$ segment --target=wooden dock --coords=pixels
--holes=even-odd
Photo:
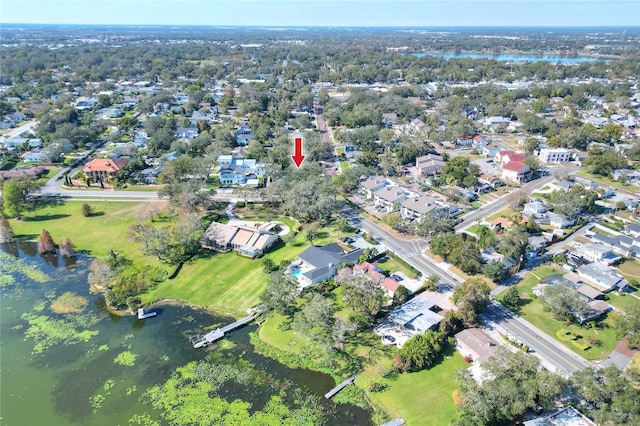
[[[247,324],[255,319],[255,313],[244,318],[227,325],[221,328],[218,328],[208,333],[203,336],[198,335],[191,338],[190,340],[194,348],[199,348],[204,347],[224,337],[228,333],[234,330]]]
[[[327,393],[325,394],[325,398],[330,399],[336,394],[346,387],[347,386],[353,384],[355,379],[359,376],[359,373],[351,376],[340,383],[334,388]]]

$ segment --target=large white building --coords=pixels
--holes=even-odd
[[[541,162],[548,163],[558,163],[567,162],[571,160],[571,153],[569,150],[560,148],[542,148],[539,153],[538,157]]]

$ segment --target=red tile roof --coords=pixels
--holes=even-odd
[[[129,161],[125,159],[108,159],[96,158],[86,164],[83,170],[85,172],[94,172],[94,171],[111,173],[120,171]]]
[[[527,165],[519,161],[510,161],[504,165],[503,168],[504,169],[517,172],[520,172],[523,168],[528,167]]]
[[[390,291],[395,293],[396,290],[400,287],[399,283],[389,278],[385,278],[381,283],[382,286]]]

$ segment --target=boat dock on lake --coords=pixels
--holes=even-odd
[[[152,311],[145,313],[143,308],[139,308],[137,311],[137,318],[140,320],[149,318],[157,316],[157,312],[153,311]]]
[[[353,384],[355,379],[357,378],[359,374],[354,374],[348,378],[343,381],[334,388],[327,393],[325,394],[325,398],[330,399],[344,388],[349,385]]]
[[[198,335],[191,338],[190,340],[194,348],[199,348],[204,347],[220,339],[230,332],[234,330],[247,324],[255,319],[255,313],[221,328],[218,328],[208,333],[203,336]]]

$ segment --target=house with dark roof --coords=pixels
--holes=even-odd
[[[345,251],[338,243],[334,243],[324,246],[312,246],[307,249],[298,256],[298,261],[297,270],[301,272],[295,275],[303,288],[326,280],[332,277],[336,274],[338,265],[345,263],[357,263],[358,259],[363,253],[363,249],[357,249],[350,251]]]
[[[626,235],[622,235],[610,236],[599,233],[595,233],[591,237],[592,241],[596,242],[609,248],[615,253],[621,256],[631,257],[640,255],[640,240]]]
[[[582,414],[575,408],[571,406],[568,406],[549,415],[529,420],[524,422],[524,426],[596,426],[596,423]]]
[[[629,222],[624,228],[626,233],[631,236],[635,238],[639,238],[640,236],[640,224],[633,222]]]
[[[400,205],[400,211],[402,218],[410,220],[421,220],[428,214],[437,214],[442,211],[442,208],[434,198],[423,194],[419,194],[421,195],[406,198]]]

